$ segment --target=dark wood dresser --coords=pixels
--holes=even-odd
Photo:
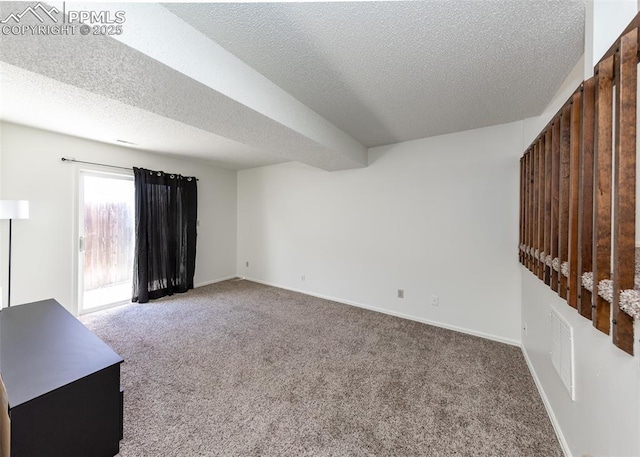
[[[9,401],[11,457],[111,457],[118,454],[123,428],[123,396],[120,386],[120,365],[124,360],[53,299],[3,309],[0,315],[0,372],[4,381]]]

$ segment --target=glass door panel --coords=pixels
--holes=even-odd
[[[133,176],[88,172],[82,172],[81,176],[80,229],[81,234],[79,272],[80,276],[80,312],[84,313],[128,302],[131,297],[134,244],[135,206]]]

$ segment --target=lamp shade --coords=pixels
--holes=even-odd
[[[0,200],[0,219],[29,219],[29,202],[25,200]]]

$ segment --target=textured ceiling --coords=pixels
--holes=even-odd
[[[286,159],[269,154],[262,149],[253,148],[197,128],[67,84],[62,84],[55,80],[5,63],[0,62],[0,118],[7,121],[121,146],[126,146],[116,140],[124,140],[135,144],[137,149],[143,149],[168,155],[186,155],[225,168],[238,169],[282,163]]]
[[[369,147],[507,122],[539,115],[583,52],[585,0],[468,0],[396,2],[163,4],[170,10],[357,140]]]
[[[138,144],[141,149],[183,155],[237,169],[295,160],[328,170],[366,166],[366,147],[508,122],[540,114],[583,51],[584,1],[516,0],[425,1],[300,3],[132,4],[65,3],[67,10],[125,10],[127,19],[120,37],[42,36],[3,36],[0,47],[0,119],[107,142],[123,139]],[[0,20],[32,3],[0,2]]]

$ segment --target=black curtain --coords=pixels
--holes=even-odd
[[[197,196],[196,178],[138,168],[134,168],[135,188],[135,247],[132,302],[146,303],[150,300],[192,289],[195,270],[196,244]]]

